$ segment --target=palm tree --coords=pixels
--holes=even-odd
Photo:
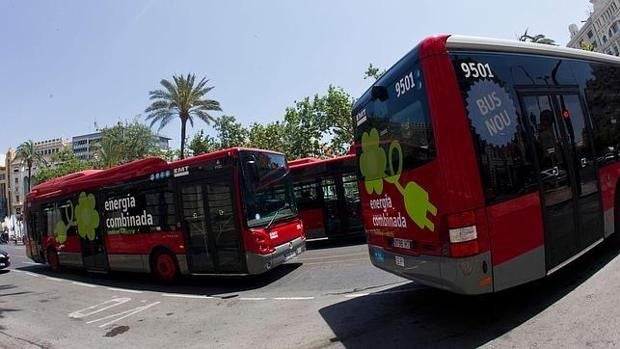
[[[539,34],[532,36],[528,34],[528,29],[526,29],[524,33],[517,39],[520,41],[524,41],[524,42],[528,41],[534,43],[546,44],[551,45],[556,45],[555,41],[553,39],[549,38],[542,34]]]
[[[166,89],[162,90],[149,91],[150,98],[153,102],[145,111],[147,114],[146,119],[151,121],[151,128],[154,124],[159,123],[159,131],[177,116],[181,121],[181,158],[184,158],[184,153],[186,138],[186,125],[188,121],[192,127],[194,125],[194,116],[208,124],[216,120],[207,111],[222,111],[218,101],[205,98],[206,94],[215,87],[206,87],[208,80],[204,77],[195,85],[195,74],[187,74],[187,76],[179,76],[173,75],[173,81],[162,79],[159,83]]]
[[[102,137],[101,141],[97,144],[96,148],[95,159],[96,163],[99,168],[108,168],[116,165],[122,162],[124,152],[122,144],[117,143],[116,140],[110,137]]]
[[[19,145],[17,149],[15,157],[27,165],[28,171],[28,191],[30,191],[32,182],[31,177],[31,171],[34,164],[40,163],[44,161],[40,153],[38,153],[35,144],[31,139]]]

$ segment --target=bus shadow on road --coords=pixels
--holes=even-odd
[[[294,271],[302,265],[301,263],[285,263],[264,274],[247,276],[217,276],[195,275],[180,277],[172,283],[163,283],[153,279],[150,274],[143,273],[113,272],[108,274],[90,273],[79,270],[65,269],[60,272],[53,272],[45,265],[34,265],[16,268],[17,270],[50,277],[105,287],[120,288],[130,290],[208,296],[227,298],[235,298],[237,292],[259,289],[269,285],[281,279]]]
[[[411,283],[371,295],[358,297],[320,309],[319,312],[335,334],[334,338],[328,340],[332,343],[340,343],[347,347],[451,347],[468,348],[478,347],[505,334],[543,311],[567,295],[620,254],[620,243],[606,243],[597,247],[577,261],[545,279],[495,294],[479,296],[463,296]]]

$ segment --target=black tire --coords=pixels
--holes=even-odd
[[[162,282],[169,283],[175,281],[178,276],[179,271],[178,263],[176,257],[172,253],[165,251],[160,251],[153,254],[151,261],[151,271],[155,279]]]

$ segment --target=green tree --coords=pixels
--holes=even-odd
[[[387,70],[381,70],[380,68],[376,67],[371,63],[369,63],[369,65],[365,73],[364,74],[364,79],[373,78],[374,80],[378,80],[386,71]]]
[[[318,95],[315,95],[313,99],[307,97],[300,101],[295,102],[295,106],[286,108],[284,119],[283,136],[283,143],[285,151],[291,160],[310,156],[323,156],[326,144],[323,139],[323,120],[318,116],[316,106],[319,101]]]
[[[281,122],[277,121],[265,124],[254,123],[250,125],[248,132],[248,146],[254,148],[271,150],[283,152],[286,151],[283,140],[284,134],[284,126]]]
[[[198,155],[204,153],[208,153],[217,150],[219,147],[215,139],[209,135],[205,135],[203,130],[201,130],[197,133],[196,133],[189,143],[188,147],[192,154],[193,155]]]
[[[583,50],[594,52],[595,50],[595,45],[590,42],[586,40],[582,40],[580,43],[580,48]]]
[[[32,169],[33,165],[41,164],[45,162],[42,157],[37,151],[35,144],[32,140],[28,140],[17,147],[15,158],[22,160],[20,161],[27,166],[28,172],[28,190],[30,191],[32,184]]]
[[[123,123],[119,122],[115,126],[103,128],[102,131],[101,141],[98,147],[96,154],[98,166],[105,168],[143,158],[147,156],[158,155],[159,151],[157,144],[156,136],[149,127],[135,120],[131,123],[125,122]]]
[[[330,85],[326,95],[319,98],[315,106],[316,112],[322,120],[322,132],[327,133],[327,137],[331,138],[330,145],[332,155],[341,155],[346,153],[353,140],[353,119],[351,115],[352,110],[353,98],[345,91],[340,87],[335,87]]]
[[[524,33],[520,36],[518,38],[519,41],[536,43],[552,45],[557,45],[553,39],[549,38],[548,38],[543,34],[529,35],[528,33],[528,29],[526,29]]]
[[[159,83],[165,88],[148,92],[152,103],[144,112],[148,113],[147,120],[151,120],[151,126],[159,122],[159,131],[177,116],[181,122],[181,159],[185,154],[186,128],[188,120],[193,127],[195,117],[209,124],[215,120],[208,112],[211,111],[221,111],[220,103],[216,100],[206,99],[206,94],[214,88],[206,86],[208,80],[204,77],[195,85],[195,74],[187,74],[187,76],[179,76],[173,75],[173,82],[163,78]]]
[[[40,168],[38,172],[34,176],[35,182],[40,183],[59,177],[73,173],[93,168],[93,164],[87,161],[80,161],[70,149],[64,149],[60,152],[53,155],[51,163]]]
[[[219,149],[224,149],[232,147],[241,147],[246,145],[247,143],[248,130],[239,123],[234,116],[222,115],[215,120],[214,127],[217,132],[219,143]]]

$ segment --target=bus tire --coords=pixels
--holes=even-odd
[[[153,275],[157,280],[168,283],[173,281],[177,278],[179,269],[177,261],[175,256],[171,253],[165,250],[160,250],[153,253],[151,259],[151,271]]]
[[[60,266],[59,261],[58,254],[56,250],[52,248],[49,248],[47,252],[47,262],[50,268],[53,272],[57,272],[60,271]]]

